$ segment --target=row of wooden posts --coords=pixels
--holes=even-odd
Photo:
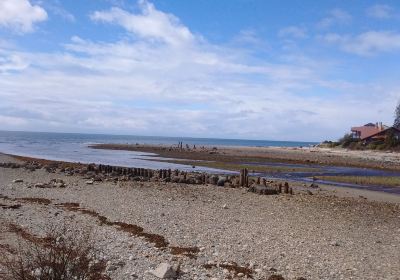
[[[105,165],[100,164],[97,169],[95,165],[88,165],[88,171],[100,172],[105,173],[115,173],[119,175],[126,175],[139,176],[143,177],[150,178],[154,176],[154,170],[150,169],[140,168],[128,168],[115,166]]]
[[[161,169],[157,171],[151,169],[139,168],[128,168],[115,166],[105,165],[100,164],[97,168],[96,165],[90,164],[92,165],[88,165],[88,171],[100,172],[105,173],[115,173],[119,175],[134,176],[138,176],[146,178],[152,178],[158,171],[158,177],[162,179],[171,179],[172,175],[176,176],[181,176],[184,181],[186,181],[188,176],[187,172],[182,172],[178,170],[165,169]],[[247,168],[240,170],[239,185],[241,187],[249,187],[249,173]],[[218,180],[209,180],[212,179],[218,179],[218,177],[209,175],[203,172],[198,178],[201,184],[211,183],[216,185]],[[290,194],[294,192],[287,182],[284,185],[280,184],[276,189],[281,193]],[[265,178],[257,177],[255,182],[262,185],[267,186],[267,182]]]
[[[245,168],[240,170],[239,185],[239,186],[244,187],[249,187],[249,180],[248,169]],[[280,184],[277,186],[277,190],[279,193],[292,194],[293,194],[293,189],[289,187],[288,181],[283,184],[284,185]],[[262,182],[262,185],[267,186],[267,181],[265,178],[257,177],[256,180],[256,184],[260,185]]]

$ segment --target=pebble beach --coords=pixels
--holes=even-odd
[[[96,182],[88,184],[86,179],[79,175],[68,176],[61,172],[49,173],[43,168],[32,171],[21,168],[0,168],[0,190],[1,248],[16,246],[21,237],[14,232],[10,232],[9,225],[15,225],[34,235],[41,236],[48,225],[65,224],[78,229],[90,229],[94,234],[95,244],[102,252],[101,257],[106,263],[105,273],[112,279],[160,279],[150,272],[165,263],[180,269],[179,279],[270,279],[279,275],[286,279],[400,279],[400,204],[394,201],[371,201],[362,196],[356,197],[337,196],[334,191],[321,189],[307,191],[294,187],[295,195],[261,195],[250,193],[245,188],[228,188],[209,185],[196,185],[161,182]],[[136,225],[151,235],[137,234],[124,230],[121,225]],[[61,187],[39,188],[34,185],[51,181],[64,183]],[[0,162],[19,162],[15,158],[0,154]],[[100,216],[108,220],[106,224],[99,222]],[[159,239],[148,238],[154,235]]]

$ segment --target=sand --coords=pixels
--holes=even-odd
[[[95,148],[125,150],[140,151],[156,153],[163,157],[176,158],[192,160],[210,160],[226,162],[281,162],[307,164],[334,165],[384,169],[391,170],[400,170],[400,153],[395,152],[373,151],[356,151],[339,148],[331,148],[309,147],[300,148],[286,147],[239,147],[229,146],[207,147],[199,147],[187,149],[178,149],[177,147],[161,145],[145,145],[100,144],[91,146]]]

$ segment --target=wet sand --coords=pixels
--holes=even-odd
[[[400,170],[400,153],[393,152],[371,151],[353,151],[337,148],[321,148],[317,147],[307,148],[275,147],[234,147],[230,146],[206,147],[199,147],[187,149],[181,149],[173,146],[149,145],[97,144],[90,147],[100,149],[123,150],[148,152],[157,154],[163,157],[175,158],[191,160],[204,160],[234,163],[243,162],[279,162],[309,164],[332,165],[382,169],[391,170]]]

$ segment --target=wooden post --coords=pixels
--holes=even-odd
[[[286,182],[285,181],[284,188],[284,193],[287,194],[289,193],[289,184]]]
[[[249,180],[248,171],[246,167],[244,170],[244,175],[245,185],[244,185],[247,189],[249,182]]]

